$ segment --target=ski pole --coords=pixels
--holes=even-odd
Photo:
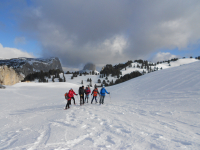
[[[78,97],[78,101],[80,101],[79,98],[79,97],[80,96],[76,95]]]

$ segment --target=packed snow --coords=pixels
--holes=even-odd
[[[93,149],[97,150],[112,149],[134,149],[138,150],[151,149],[164,149],[168,150],[175,149],[188,149],[195,150],[200,149],[200,68],[200,61],[193,63],[158,71],[141,76],[120,84],[106,88],[111,94],[106,96],[104,105],[86,103],[83,107],[79,105],[79,98],[75,96],[77,106],[72,103],[69,110],[64,110],[66,103],[63,95],[72,87],[76,93],[81,83],[73,79],[74,83],[65,82],[47,83],[19,83],[13,86],[6,86],[6,89],[0,90],[1,99],[0,104],[0,150],[6,149],[19,150],[23,149],[34,150],[52,150],[79,149],[84,150]]]

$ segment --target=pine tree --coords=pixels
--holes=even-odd
[[[103,82],[104,86],[106,83],[106,81],[104,79]]]
[[[54,82],[55,82],[54,79],[55,77],[53,75],[52,80]]]
[[[98,83],[101,83],[101,81],[102,80],[98,79]]]

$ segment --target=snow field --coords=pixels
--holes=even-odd
[[[114,81],[118,78],[117,77],[113,77],[110,75],[109,74],[108,79],[110,82],[107,82],[106,77],[102,78],[99,78],[99,76],[100,75],[88,75],[84,76],[84,75],[76,77],[75,76],[72,80],[71,78],[72,74],[65,74],[66,82],[71,83],[73,83],[81,86],[82,85],[81,82],[83,79],[83,84],[85,87],[89,85],[90,83],[91,82],[87,82],[88,77],[90,79],[91,77],[92,83],[93,88],[95,84],[98,86],[100,86],[104,79],[107,83],[110,83],[113,79],[113,82],[116,82]],[[96,82],[98,81],[98,79],[102,80],[101,81],[101,83]]]
[[[49,150],[54,149],[58,150],[71,149],[81,149],[85,150],[92,149],[98,150],[105,149],[134,149],[138,150],[151,149],[178,149],[200,149],[200,69],[200,61],[194,63],[155,72],[141,76],[120,84],[106,88],[108,92],[111,92],[111,98],[107,94],[104,105],[93,104],[87,103],[83,106],[79,106],[79,98],[75,96],[77,105],[73,105],[73,101],[70,109],[63,110],[66,104],[64,97],[64,93],[72,87],[76,93],[81,81],[79,78],[72,83],[20,83],[13,86],[7,86],[6,90],[0,90],[1,99],[0,104],[0,149],[12,149],[19,150],[24,149],[35,150]]]

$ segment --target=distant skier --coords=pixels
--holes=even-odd
[[[100,102],[98,103],[103,104],[104,104],[105,93],[110,94],[110,92],[107,92],[104,86],[104,84],[100,92],[101,97],[100,95]]]
[[[98,103],[97,100],[97,94],[99,94],[98,88],[96,86],[91,95],[93,95],[93,97],[91,101],[91,105],[93,101],[94,98],[97,104]]]
[[[68,93],[69,97],[72,97],[70,98],[74,100],[74,105],[76,105],[74,95],[79,95],[75,93],[72,88],[71,88]],[[70,101],[70,106],[71,104],[71,99]]]
[[[84,86],[80,87],[79,89],[80,101],[80,105],[84,104],[84,92],[85,94]]]
[[[85,97],[85,104],[86,102],[86,98],[87,100],[87,104],[88,102],[89,96],[91,92],[89,85],[87,88],[86,86],[85,92],[86,96]]]

